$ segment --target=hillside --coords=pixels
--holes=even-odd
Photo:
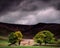
[[[7,35],[14,31],[19,30],[21,31],[24,36],[24,38],[33,38],[33,36],[37,33],[42,30],[48,30],[55,34],[56,39],[57,38],[60,38],[60,24],[55,24],[51,23],[47,24],[49,23],[41,23],[34,25],[25,25],[15,24],[3,23],[0,22],[0,35],[5,36],[9,36]]]

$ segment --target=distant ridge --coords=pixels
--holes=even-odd
[[[23,33],[24,37],[25,38],[33,38],[34,35],[40,31],[44,30],[48,30],[55,34],[56,39],[57,38],[60,38],[60,24],[54,23],[41,23],[33,25],[27,25],[17,24],[13,24],[0,22],[0,35],[2,35],[6,36],[10,33],[14,31],[19,30]],[[28,37],[28,36],[29,36],[30,37]]]
[[[23,24],[18,24],[8,23],[0,22],[0,24],[5,24],[16,25],[25,25]],[[60,26],[60,23],[37,23],[39,24],[35,24],[33,25],[44,24],[59,24]],[[28,26],[29,26],[29,25],[28,24]]]

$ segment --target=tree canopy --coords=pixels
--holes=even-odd
[[[38,32],[34,37],[34,39],[36,42],[41,44],[42,43],[46,43],[44,44],[51,42],[49,41],[54,40],[54,34],[51,32],[47,30],[45,30]]]
[[[16,42],[20,42],[22,40],[23,36],[21,32],[19,31],[15,31],[17,32],[12,32],[9,36],[9,41],[11,44],[15,44]]]

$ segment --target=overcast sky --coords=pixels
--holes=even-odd
[[[29,25],[33,25],[39,23],[59,23],[60,25],[60,0],[0,0],[0,22],[8,23],[19,24]]]

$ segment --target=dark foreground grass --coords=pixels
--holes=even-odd
[[[60,47],[50,46],[8,46],[8,44],[7,40],[0,40],[0,48],[60,48]]]
[[[12,47],[8,46],[0,46],[0,48],[60,48],[60,47],[56,47],[48,46],[16,46]]]

